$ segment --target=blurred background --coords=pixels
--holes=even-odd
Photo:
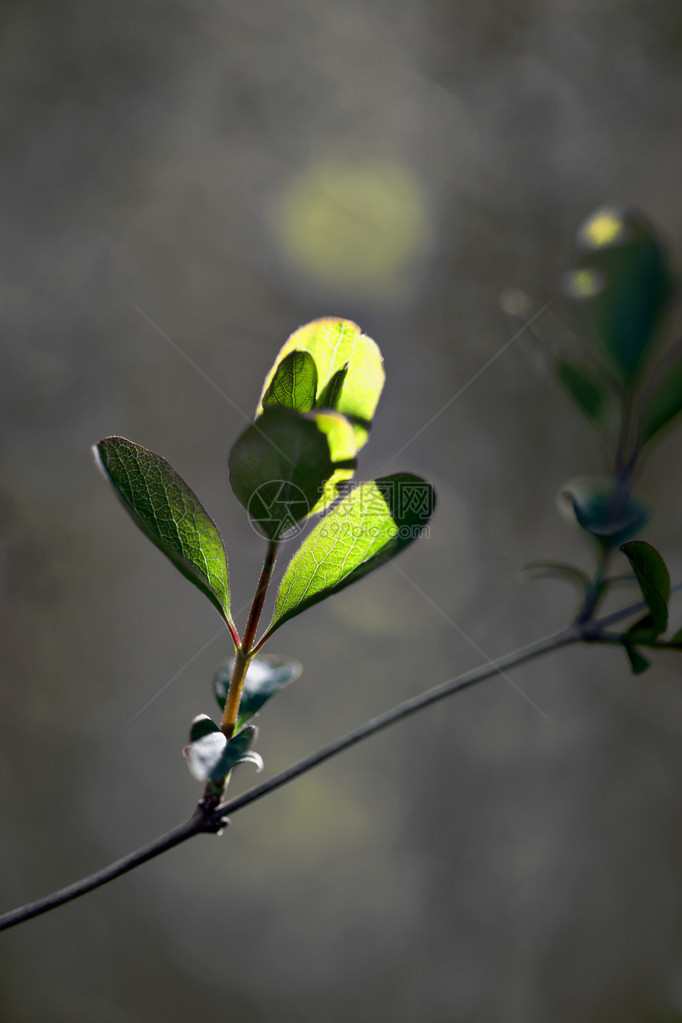
[[[291,330],[329,313],[356,320],[382,347],[388,380],[359,476],[415,471],[436,483],[440,503],[429,534],[395,563],[281,629],[271,651],[300,658],[305,672],[262,716],[259,744],[268,776],[398,701],[564,625],[577,595],[561,581],[518,582],[519,569],[534,558],[564,558],[591,568],[592,550],[556,513],[555,495],[567,479],[604,469],[594,437],[522,337],[501,351],[515,330],[499,304],[504,288],[521,288],[538,307],[555,296],[574,231],[590,210],[606,201],[638,205],[658,224],[680,267],[682,8],[677,0],[489,0],[483,5],[454,0],[3,0],[0,10],[3,259],[0,484],[3,678],[0,723],[0,890],[3,910],[43,895],[138,847],[187,817],[200,793],[180,754],[193,716],[214,711],[209,680],[230,647],[215,612],[131,524],[94,468],[88,447],[105,434],[122,434],[163,454],[189,482],[219,524],[226,542],[239,625],[255,585],[263,547],[227,486],[226,454],[256,406],[264,376]],[[668,1023],[682,1018],[682,664],[661,655],[648,675],[632,678],[621,650],[573,649],[515,671],[514,682],[495,679],[387,732],[236,815],[223,839],[199,838],[71,905],[0,936],[0,1018],[11,1023],[176,1023],[213,1014],[265,1023],[455,1021]],[[664,436],[649,460],[639,493],[657,512],[646,534],[682,579],[681,436]],[[233,782],[234,793],[257,780],[247,767]]]

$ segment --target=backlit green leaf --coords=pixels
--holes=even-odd
[[[381,354],[375,342],[363,334],[355,323],[343,319],[325,318],[307,324],[292,334],[278,354],[275,364],[266,379],[263,394],[266,394],[282,360],[293,351],[301,350],[309,353],[315,361],[319,392],[329,407],[343,414],[353,423],[357,450],[366,442],[374,413],[383,387],[384,375]],[[339,375],[348,367],[343,381]],[[262,410],[262,400],[257,412]]]
[[[672,293],[672,283],[666,251],[649,223],[638,212],[605,207],[594,212],[579,229],[576,240],[575,267],[566,277],[566,289],[573,298],[582,303],[592,317],[602,342],[623,377],[628,381],[636,374],[666,310]]]
[[[338,405],[348,372],[349,366],[347,362],[343,367],[334,373],[318,396],[315,403],[315,407],[319,409],[336,409]]]
[[[333,474],[325,483],[319,500],[312,510],[312,514],[318,514],[336,500],[343,484],[352,479],[356,465],[355,453],[357,448],[353,426],[346,417],[334,412],[322,411],[313,414],[318,427],[325,435],[329,444],[331,459],[335,466]]]
[[[602,421],[607,396],[607,392],[600,380],[582,366],[559,359],[556,362],[557,376],[576,405],[589,420],[598,423]]]
[[[265,411],[236,441],[229,456],[230,481],[235,495],[248,511],[252,522],[270,539],[277,539],[285,535],[310,513],[319,500],[325,483],[334,473],[328,438],[318,427],[314,415],[308,417],[286,409],[272,408]]]
[[[641,589],[643,597],[649,609],[657,636],[666,630],[668,621],[668,603],[670,596],[670,577],[663,559],[653,546],[644,541],[633,541],[622,545],[620,549],[627,557],[634,571]]]
[[[273,619],[267,631],[271,633],[282,624],[315,603],[351,584],[393,557],[418,537],[431,516],[434,506],[434,492],[430,484],[411,474],[397,474],[357,486],[312,530],[288,565],[278,591]]]
[[[225,620],[229,622],[229,598],[227,564],[221,537],[216,526],[191,489],[164,458],[122,437],[108,437],[99,442],[93,449],[97,463],[135,523],[190,581],[194,583],[211,601]]]
[[[262,398],[262,408],[284,408],[299,412],[306,412],[312,409],[315,404],[317,385],[317,370],[312,356],[306,351],[292,351],[278,364],[267,389]]]
[[[258,712],[265,703],[285,686],[300,676],[302,668],[299,662],[272,655],[264,655],[255,658],[250,662],[243,685],[237,724],[237,730],[250,718]],[[220,666],[213,679],[214,690],[219,706],[224,709],[234,663],[234,659],[230,659]]]

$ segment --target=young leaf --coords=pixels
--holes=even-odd
[[[285,686],[299,677],[302,671],[301,663],[273,655],[265,655],[253,659],[249,665],[243,686],[239,709],[239,715],[236,727],[240,729],[247,720],[256,714],[267,701]],[[213,679],[214,692],[220,708],[224,710],[234,662],[232,658],[220,666]]]
[[[432,486],[418,477],[408,474],[398,474],[363,484],[354,489],[313,529],[287,566],[278,591],[273,619],[267,631],[268,635],[285,622],[315,603],[348,586],[393,557],[417,538],[433,512],[435,500]]]
[[[220,727],[207,715],[201,714],[193,719],[190,731],[190,742],[197,741],[205,736],[216,732],[220,732]]]
[[[93,449],[97,464],[134,521],[147,536],[173,563],[176,567],[208,597],[226,622],[230,623],[227,562],[221,538],[216,526],[191,489],[164,458],[124,438],[115,436],[103,439]]]
[[[622,543],[638,533],[649,521],[649,513],[645,507],[630,497],[620,494],[614,489],[603,489],[578,480],[568,485],[562,496],[568,502],[579,525],[596,539],[605,548],[610,549]]]
[[[355,323],[343,319],[325,318],[308,323],[292,334],[278,354],[275,364],[266,378],[263,395],[267,392],[282,360],[294,350],[301,350],[310,353],[316,365],[318,385],[326,402],[335,401],[327,406],[344,415],[353,423],[357,450],[366,442],[374,413],[383,387],[384,375],[381,355],[378,347],[373,340],[363,334]],[[343,381],[338,375],[348,366]],[[262,412],[262,398],[256,414]]]
[[[320,498],[324,484],[334,472],[327,435],[319,429],[314,416],[308,417],[286,409],[272,408],[265,411],[236,441],[229,456],[230,483],[237,498],[248,511],[252,521],[270,539],[279,539],[309,514]]]
[[[291,352],[278,364],[268,387],[262,398],[262,410],[270,408],[284,408],[299,412],[307,412],[314,408],[317,388],[317,371],[314,360],[308,352],[295,350]]]
[[[651,662],[645,657],[632,645],[624,641],[623,647],[630,663],[633,674],[638,675],[643,673],[651,666]]]
[[[602,342],[626,382],[635,376],[667,308],[672,292],[672,281],[666,252],[650,225],[638,212],[605,207],[592,214],[579,229],[576,240],[576,268],[568,275],[566,283],[569,294],[584,305],[592,317]]]
[[[348,373],[349,363],[346,363],[343,367],[334,373],[318,396],[315,402],[315,407],[319,409],[336,409],[340,400],[344,384]]]
[[[641,589],[643,597],[649,609],[656,635],[663,633],[667,629],[668,619],[668,603],[670,596],[670,577],[666,566],[660,554],[646,541],[632,541],[623,545],[619,548],[627,557],[634,571]]]
[[[577,364],[558,359],[556,363],[556,374],[575,404],[587,418],[596,423],[601,423],[607,396],[607,391],[599,380],[585,368]]]
[[[655,626],[651,614],[646,614],[627,629],[623,636],[623,642],[629,645],[638,644],[636,645],[652,646],[656,645],[656,639],[659,634]]]
[[[248,761],[258,764],[260,758],[254,760],[254,755],[248,752],[257,735],[257,729],[253,726],[247,726],[229,740],[215,725],[215,730],[209,731],[195,739],[190,735],[191,742],[183,751],[188,761],[188,767],[193,776],[200,782],[221,782],[238,763]],[[204,728],[205,714],[193,722],[192,733],[199,720]]]
[[[682,358],[678,358],[669,366],[665,366],[665,371],[658,378],[652,392],[645,397],[642,418],[642,445],[646,444],[662,429],[682,412]]]

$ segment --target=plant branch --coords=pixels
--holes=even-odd
[[[200,833],[219,834],[228,823],[227,816],[280,788],[318,765],[378,732],[447,697],[538,657],[577,642],[602,642],[603,628],[646,610],[646,602],[640,601],[610,614],[584,623],[575,622],[563,630],[455,678],[437,687],[404,702],[386,713],[375,718],[265,782],[215,808],[200,803],[191,818],[165,835],[100,871],[46,897],[0,916],[0,931],[9,928],[64,904],[114,879]],[[682,583],[672,587],[671,594],[682,591]]]
[[[267,781],[228,801],[216,809],[226,816],[274,791],[339,753],[392,725],[443,699],[512,669],[532,659],[582,640],[581,627],[572,625],[562,631],[468,672],[406,701],[389,711],[371,720]]]
[[[65,904],[101,886],[200,833],[220,833],[228,823],[222,812],[206,813],[200,804],[191,818],[154,841],[97,872],[45,897],[0,916],[0,930],[4,930]]]

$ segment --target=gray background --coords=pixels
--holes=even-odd
[[[303,660],[304,676],[263,714],[259,746],[270,774],[410,694],[562,626],[574,607],[575,593],[559,582],[518,583],[518,569],[536,557],[568,558],[590,567],[592,551],[556,514],[555,495],[567,478],[603,470],[602,452],[525,342],[511,345],[455,402],[450,400],[507,341],[514,329],[499,307],[504,287],[521,287],[538,306],[554,296],[574,229],[604,200],[636,204],[658,223],[679,262],[682,9],[676,0],[487,0],[182,0],[5,0],[0,8],[3,232],[0,490],[3,668],[0,726],[0,888],[3,909],[37,897],[139,846],[186,817],[199,793],[179,754],[192,716],[213,710],[209,678],[229,647],[214,611],[132,526],[91,464],[89,444],[118,432],[166,455],[214,514],[226,540],[237,609],[252,593],[263,548],[227,487],[225,458],[244,421],[227,397],[251,414],[277,349],[295,327],[325,313],[354,318],[383,348],[388,380],[360,476],[409,469],[435,481],[441,500],[429,537],[376,575],[281,629],[272,650]],[[200,838],[79,902],[0,937],[1,1018],[15,1023],[172,1023],[208,1017],[264,1021],[670,1021],[682,1018],[682,829],[680,822],[682,703],[679,661],[661,655],[649,675],[633,680],[619,651],[574,649],[518,670],[514,682],[495,680],[386,733],[236,816],[223,840]],[[653,452],[640,490],[658,513],[646,535],[682,575],[680,437],[669,436]],[[256,779],[245,770],[234,791]]]

